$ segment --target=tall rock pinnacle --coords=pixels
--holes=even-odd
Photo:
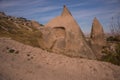
[[[65,5],[64,4],[63,10],[61,16],[67,16],[71,15],[72,16],[70,11],[69,11]]]
[[[100,46],[104,46],[105,44],[104,31],[102,26],[96,17],[95,17],[92,24],[91,34],[90,38],[91,36],[91,40],[92,44],[99,45]]]
[[[63,8],[62,14],[59,16],[58,16],[50,21],[45,25],[46,30],[43,32],[48,31],[49,32],[43,33],[43,40],[39,40],[41,41],[40,44],[42,48],[43,46],[43,49],[46,49],[56,53],[62,53],[69,56],[76,57],[82,57],[87,58],[94,59],[96,58],[92,50],[88,45],[86,41],[82,31],[81,31],[80,27],[77,23],[73,16],[72,16],[70,12],[65,5]]]

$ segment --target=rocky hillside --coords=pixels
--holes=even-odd
[[[44,26],[35,21],[27,20],[26,18],[9,16],[2,12],[0,12],[0,80],[120,80],[120,66],[117,66],[106,62],[98,61],[97,60],[98,49],[95,45],[95,49],[88,39],[88,43],[86,40],[82,31],[72,15],[65,5],[63,11],[61,15],[53,19]],[[95,37],[95,41],[92,42],[94,42],[98,39],[100,39],[96,37],[103,35],[102,29],[99,35],[96,31],[97,27],[102,27],[97,25],[95,25],[96,29],[94,34],[98,34]],[[97,41],[98,44],[101,41]],[[68,56],[63,56],[66,55]]]
[[[22,44],[11,39],[5,38],[0,38],[0,80],[120,80],[120,67],[109,63],[92,60],[82,59],[76,58],[72,58],[65,56],[48,52],[39,48],[35,48],[27,45]]]
[[[43,25],[38,23],[38,22],[25,19],[27,18],[17,17],[9,16],[2,12],[0,12],[0,37],[9,37],[13,39],[23,43],[26,44],[34,46],[38,46],[37,47],[39,46],[37,42],[37,39],[40,38],[42,34],[39,30],[39,29],[43,27]]]

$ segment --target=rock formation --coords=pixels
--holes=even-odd
[[[92,27],[90,36],[90,40],[91,46],[93,49],[94,53],[97,53],[95,54],[98,59],[100,59],[102,56],[102,52],[101,54],[102,48],[102,47],[106,45],[104,34],[104,31],[102,26],[99,21],[98,21],[96,17],[95,17],[92,24]]]
[[[44,30],[43,28],[43,39],[39,41],[41,48],[49,50],[56,53],[61,53],[65,54],[69,56],[76,57],[82,57],[86,58],[95,59],[95,56],[93,52],[86,42],[83,34],[79,26],[75,20],[74,19],[72,15],[69,10],[68,10],[66,6],[64,6],[63,10],[61,15],[56,17],[56,18],[53,19],[44,26],[46,26]]]
[[[105,44],[105,40],[103,27],[102,26],[96,17],[95,17],[93,21],[92,26],[90,38],[91,38],[91,42],[93,45],[104,46]]]
[[[38,21],[31,20],[32,27],[33,25],[36,29],[40,29],[41,27],[40,23],[36,22]]]

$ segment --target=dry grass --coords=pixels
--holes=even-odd
[[[38,41],[39,37],[40,39],[42,34],[39,30],[35,29],[32,25],[31,27],[29,26],[25,26],[21,24],[19,24],[17,25],[21,28],[19,28],[14,24],[15,23],[10,20],[6,19],[0,19],[0,37],[11,37],[13,39],[28,45],[34,46],[35,47],[39,47]],[[32,29],[32,31],[25,28],[27,28],[28,27]]]

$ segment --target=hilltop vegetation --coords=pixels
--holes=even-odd
[[[8,37],[23,43],[29,45],[37,47],[39,47],[37,39],[38,41],[39,37],[40,39],[42,34],[37,27],[34,26],[36,25],[33,25],[32,21],[28,20],[25,18],[20,17],[18,18],[10,16],[7,16],[5,13],[1,12],[0,13],[0,37]],[[41,27],[41,25],[43,26],[42,24],[36,23],[40,25],[38,26]]]
[[[107,43],[107,47],[104,47],[103,51],[104,55],[102,58],[103,62],[104,61],[110,62],[117,65],[120,65],[120,15],[117,16],[112,18],[112,22],[109,24],[111,24],[110,27],[112,36],[111,34],[106,40],[108,44]]]

